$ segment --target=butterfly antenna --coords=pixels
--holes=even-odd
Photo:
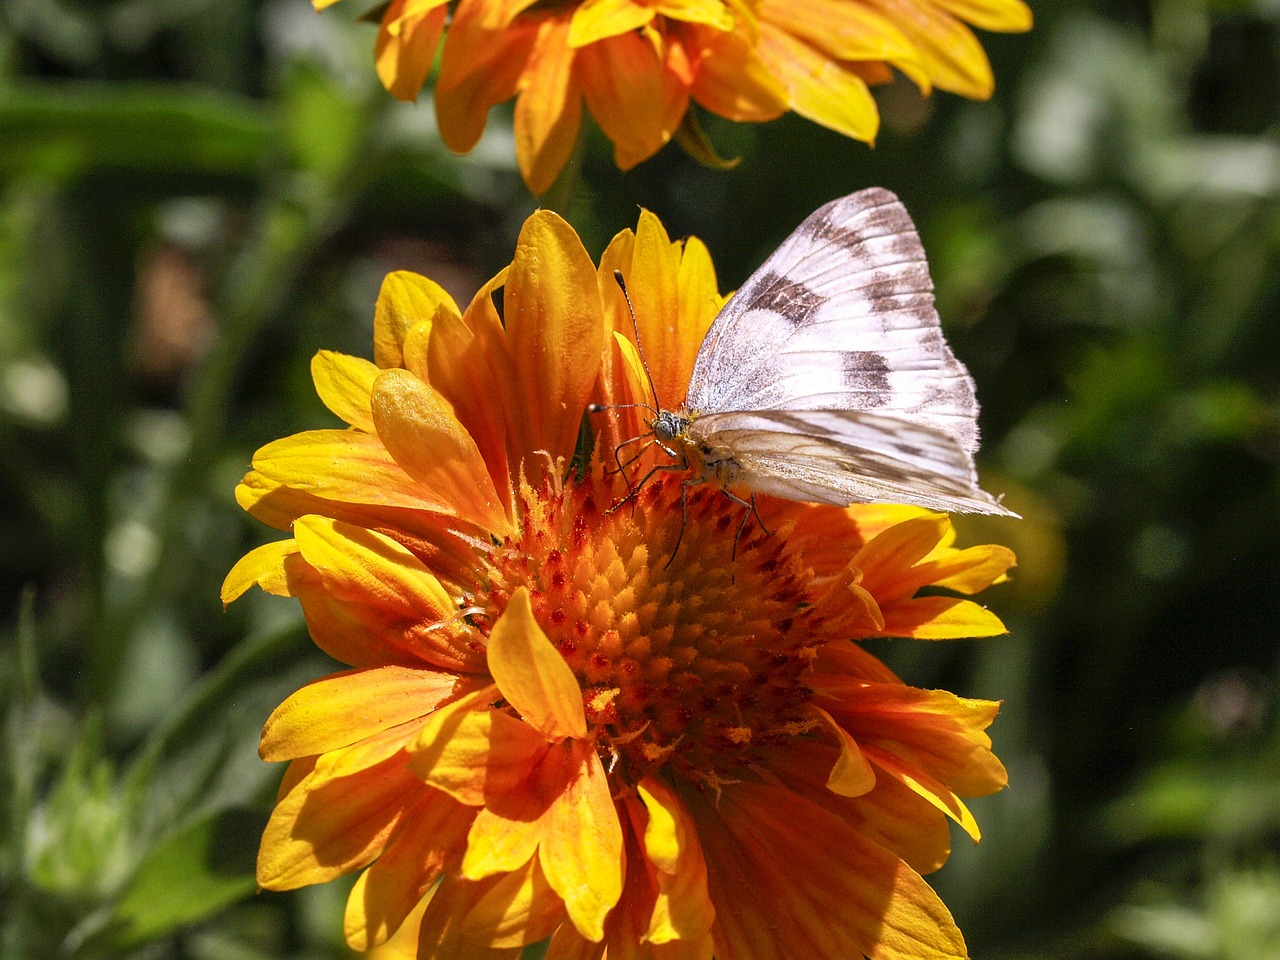
[[[638,327],[638,320],[621,270],[614,269],[614,278],[621,291],[628,308],[632,321],[636,345],[656,408],[661,409],[661,405],[658,399],[655,384],[643,348]]]

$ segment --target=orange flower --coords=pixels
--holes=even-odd
[[[712,487],[692,487],[682,516],[680,478],[662,474],[646,483],[631,506],[612,507],[627,490],[623,477],[600,466],[636,426],[634,409],[599,417],[594,457],[573,459],[587,404],[642,400],[627,310],[611,274],[627,275],[660,395],[680,397],[701,338],[722,301],[706,249],[696,240],[674,244],[652,214],[613,240],[596,268],[565,221],[540,211],[524,224],[513,261],[461,311],[431,280],[402,272],[386,278],[375,316],[375,363],[322,351],[312,364],[319,396],[350,427],[306,432],[262,448],[236,496],[253,515],[293,535],[250,552],[229,574],[222,595],[229,603],[252,585],[299,599],[316,644],[353,668],[316,681],[288,698],[265,724],[263,759],[291,761],[261,847],[257,877],[264,888],[288,889],[362,870],[348,901],[345,930],[352,948],[428,958],[515,957],[525,945],[550,936],[550,959],[665,954],[677,959],[870,956],[878,960],[965,957],[964,939],[922,876],[949,856],[948,816],[976,840],[979,831],[961,796],[989,794],[1006,783],[985,731],[998,705],[908,686],[850,639],[887,635],[935,639],[1003,633],[1000,619],[965,597],[1003,578],[1014,558],[998,545],[957,550],[947,517],[904,506],[829,507],[760,498],[768,534],[752,521],[733,552],[743,509]]]
[[[933,86],[974,98],[988,98],[995,86],[987,56],[966,23],[992,31],[1024,31],[1031,27],[1031,12],[1022,0],[514,0],[458,0],[449,27],[434,101],[441,134],[449,148],[464,153],[478,142],[491,107],[515,97],[515,139],[520,170],[533,193],[548,190],[574,149],[585,105],[615,147],[615,163],[625,171],[658,151],[686,123],[691,100],[728,119],[746,122],[768,121],[790,110],[847,135],[871,142],[880,122],[868,85],[887,82],[896,67],[927,93]],[[400,99],[415,99],[431,67],[447,15],[447,0],[393,0],[383,15],[376,51],[378,73],[387,89]],[[337,0],[312,0],[319,10]]]

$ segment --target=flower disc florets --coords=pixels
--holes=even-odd
[[[735,778],[760,759],[762,748],[778,745],[814,726],[804,709],[814,694],[803,681],[819,641],[809,621],[817,617],[808,603],[807,585],[813,573],[786,551],[785,531],[766,533],[757,524],[735,544],[736,528],[749,518],[720,492],[706,487],[689,490],[682,513],[680,480],[663,478],[649,482],[629,503],[614,508],[616,486],[597,474],[588,481],[538,493],[525,488],[523,528],[494,551],[491,587],[477,587],[477,605],[502,609],[512,590],[524,585],[530,590],[535,616],[582,686],[587,719],[596,730],[598,748],[611,755],[611,777],[632,786],[661,767],[703,785]]]
[[[292,761],[259,851],[258,882],[285,890],[360,870],[344,918],[347,941],[361,951],[389,942],[421,960],[511,956],[549,935],[548,960],[662,952],[674,960],[742,960],[793,955],[798,943],[813,957],[963,958],[966,948],[946,909],[921,877],[949,856],[948,817],[976,839],[979,828],[961,798],[999,790],[1006,777],[985,733],[998,705],[908,686],[853,641],[867,637],[972,638],[1004,632],[1000,619],[966,597],[1002,580],[1014,557],[997,545],[957,549],[948,517],[902,506],[830,507],[761,498],[747,508],[711,483],[689,486],[660,449],[632,446],[627,478],[617,471],[619,447],[649,430],[642,410],[683,397],[697,347],[722,302],[707,252],[696,240],[674,244],[651,214],[613,240],[596,268],[562,219],[541,211],[525,222],[513,262],[461,311],[437,285],[408,273],[388,276],[375,314],[375,363],[322,351],[312,365],[319,396],[348,427],[297,434],[263,447],[236,493],[242,506],[291,537],[253,550],[229,574],[222,594],[229,602],[252,585],[299,600],[316,644],[350,667],[292,694],[268,719],[260,749],[263,759]],[[653,380],[640,363],[614,270],[626,275]],[[587,464],[570,470],[587,408],[614,406],[591,419],[597,438]]]

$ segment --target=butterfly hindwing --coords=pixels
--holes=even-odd
[[[867,411],[761,411],[714,414],[692,420],[688,436],[713,451],[713,457],[732,459],[738,469],[737,482],[756,493],[840,505],[853,502],[910,504],[942,511],[1002,514],[1011,512],[979,487],[970,454],[945,432]]]
[[[807,218],[730,300],[710,327],[696,360],[685,405],[695,416],[737,411],[858,410],[894,417],[944,433],[969,454],[977,447],[977,406],[972,379],[943,340],[924,251],[908,212],[891,192],[875,187],[829,203]]]

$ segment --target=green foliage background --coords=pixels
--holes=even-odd
[[[983,477],[1027,519],[964,523],[964,537],[1009,542],[1021,556],[1015,582],[986,595],[1013,629],[995,642],[876,646],[910,682],[1005,700],[993,734],[1013,785],[974,806],[987,837],[933,876],[979,958],[1280,959],[1280,602],[1280,323],[1280,8],[1271,0],[1045,0],[1031,35],[986,37],[999,84],[991,103],[918,97],[904,80],[880,91],[885,126],[874,151],[793,117],[755,128],[703,120],[717,149],[743,161],[727,173],[701,168],[674,148],[623,176],[597,134],[588,144],[571,214],[593,256],[646,205],[677,234],[705,238],[730,289],[818,204],[872,183],[898,191],[917,219],[931,258],[947,333],[976,376],[984,406]],[[474,154],[456,159],[440,146],[429,106],[394,103],[372,79],[373,28],[343,6],[319,18],[303,0],[0,0],[0,717],[0,952],[8,958],[318,958],[346,956],[339,932],[343,886],[253,896],[252,859],[280,771],[256,760],[257,727],[290,690],[331,668],[306,640],[295,604],[255,595],[222,612],[217,585],[238,556],[273,535],[239,512],[231,493],[256,446],[290,432],[333,423],[309,386],[308,359],[319,347],[369,355],[373,300],[383,274],[402,267],[429,274],[464,299],[509,257],[516,229],[533,204],[514,173],[508,121],[498,114]]]

